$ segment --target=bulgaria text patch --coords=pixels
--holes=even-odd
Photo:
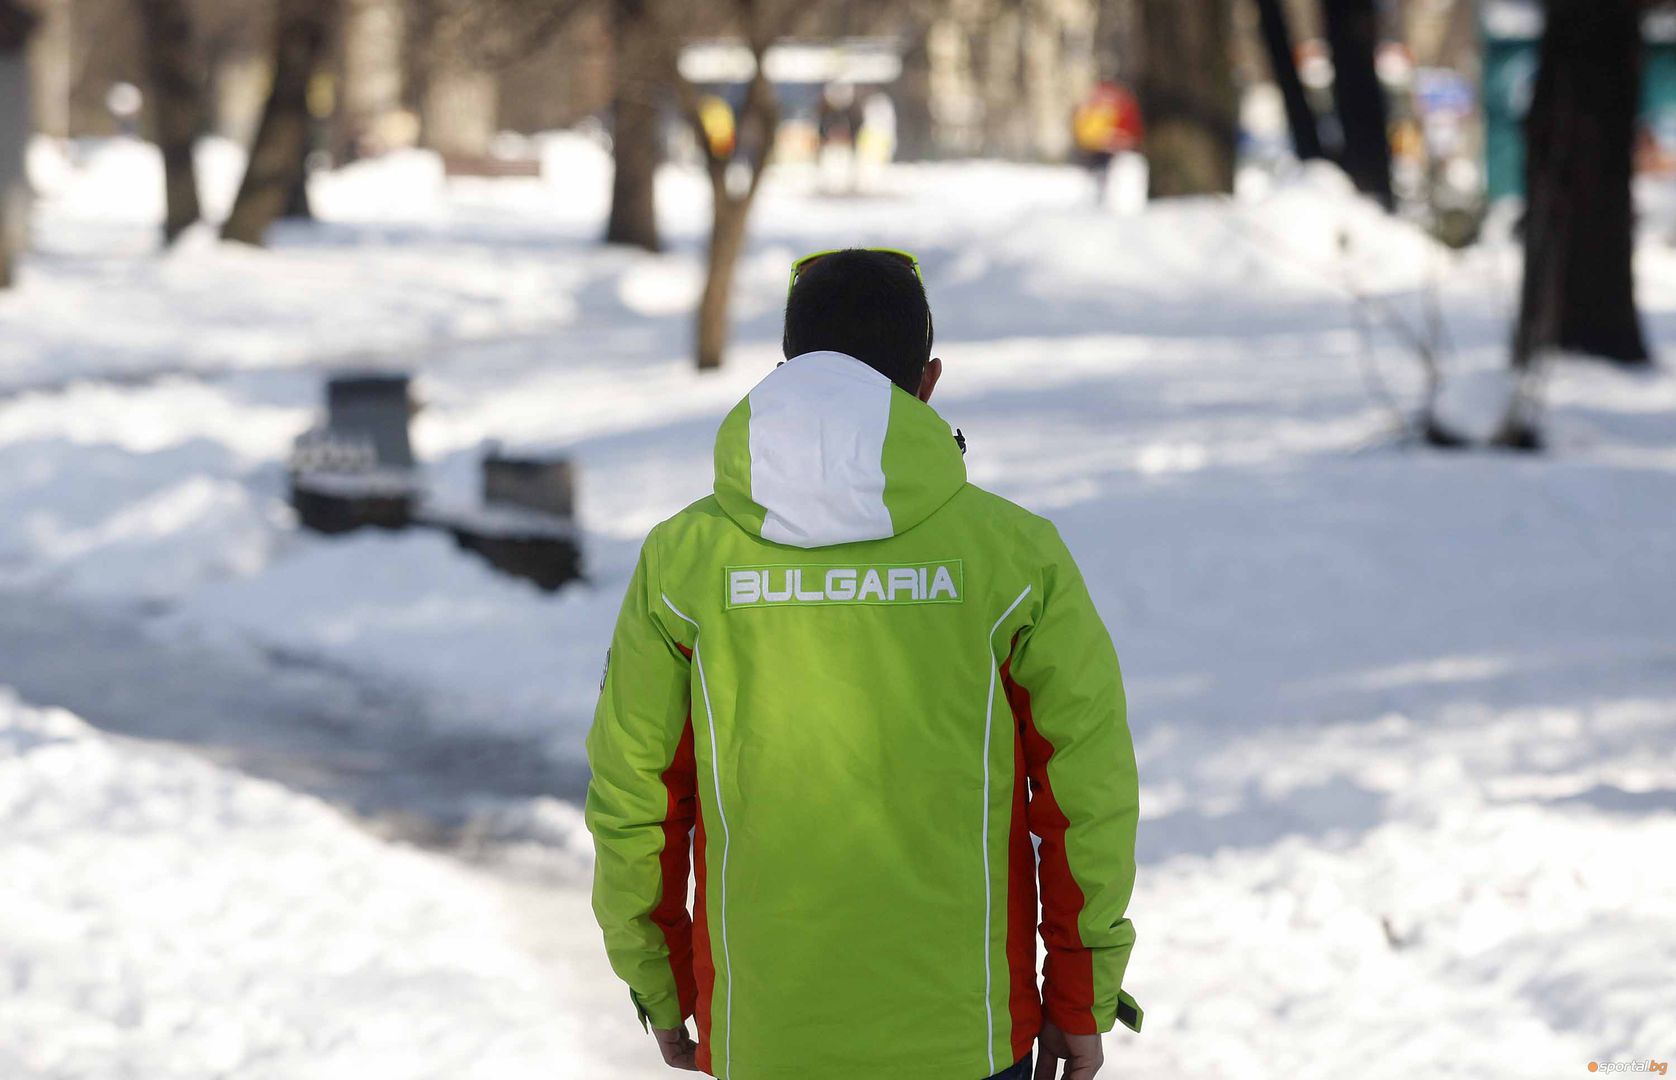
[[[961,603],[964,595],[963,566],[959,559],[909,564],[782,564],[726,567],[724,575],[725,605],[729,609],[791,605],[851,604],[899,604]]]

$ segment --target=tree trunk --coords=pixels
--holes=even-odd
[[[281,216],[285,219],[306,221],[313,220],[312,205],[308,195],[307,172],[306,167],[298,171]],[[306,163],[307,149],[304,154]]]
[[[202,129],[203,109],[193,50],[192,24],[183,0],[140,0],[139,9],[145,37],[155,135],[162,156],[165,178],[166,210],[163,231],[165,245],[170,245],[200,217],[200,208],[193,153],[194,144]]]
[[[1021,47],[1024,13],[1021,5],[989,0],[990,9],[981,21],[975,21],[965,28],[973,60],[972,69],[982,103],[981,152],[986,155],[1015,159],[1022,158],[1028,137]]]
[[[431,62],[420,106],[420,143],[425,147],[436,151],[446,158],[479,159],[488,156],[498,125],[498,87],[495,75],[471,67],[467,59],[457,54],[446,54]]]
[[[1283,97],[1295,154],[1300,161],[1320,159],[1324,156],[1316,116],[1310,104],[1296,64],[1293,42],[1283,0],[1256,0],[1259,16],[1261,34],[1273,77]]]
[[[937,155],[936,135],[931,103],[932,67],[929,49],[930,17],[916,8],[914,12],[914,22],[902,56],[902,70],[893,95],[897,105],[897,159],[917,161],[929,160]]]
[[[695,137],[704,154],[712,190],[712,223],[705,284],[698,312],[695,339],[696,364],[700,371],[720,369],[728,336],[732,286],[737,261],[744,247],[749,214],[772,155],[779,126],[780,105],[773,85],[764,72],[764,55],[777,34],[753,25],[748,35],[752,43],[755,73],[748,85],[736,119],[736,143],[729,158],[717,157],[704,131],[698,89],[677,72],[671,73]]]
[[[729,197],[717,191],[707,263],[706,281],[698,312],[696,336],[696,357],[699,370],[713,370],[721,367],[728,337],[732,287],[736,264],[744,246],[749,212],[749,200]]]
[[[1156,198],[1232,192],[1234,186],[1238,101],[1233,76],[1231,49],[1232,19],[1231,0],[1141,0],[1144,67],[1140,100],[1148,128],[1145,148],[1150,170],[1150,196]]]
[[[36,133],[57,138],[69,138],[71,134],[71,98],[79,69],[88,66],[77,50],[76,19],[84,13],[75,9],[95,6],[85,3],[75,6],[71,0],[25,0],[5,0],[3,5],[32,15],[27,51],[30,82],[29,92],[32,128]]]
[[[1136,46],[1138,36],[1136,0],[1096,0],[1094,39],[1096,75],[1100,79],[1133,83],[1135,71],[1139,65]]]
[[[1335,72],[1333,90],[1335,106],[1343,134],[1342,165],[1357,189],[1375,199],[1388,210],[1394,207],[1387,101],[1376,71],[1376,54],[1379,37],[1378,11],[1374,0],[1323,0],[1323,20]]]
[[[25,49],[36,20],[31,13],[11,0],[0,0],[0,289],[13,285],[13,260],[22,249],[27,235],[28,192],[25,178],[25,151],[32,127],[29,75]]]
[[[1650,359],[1635,301],[1633,272],[1634,220],[1632,189],[1634,143],[1643,54],[1638,5],[1632,0],[1549,0],[1535,91],[1527,122],[1525,272],[1512,360],[1515,368],[1528,368],[1545,349],[1574,351],[1630,364],[1648,363]]]
[[[387,136],[390,120],[402,107],[404,87],[403,55],[406,32],[402,0],[346,0],[340,41],[341,85],[333,120],[332,150],[335,163],[347,163],[391,149]]]
[[[275,60],[272,85],[236,201],[221,231],[224,239],[260,246],[271,223],[296,205],[298,187],[306,181],[306,158],[310,148],[313,121],[308,107],[308,85],[325,52],[335,8],[334,0],[282,0],[276,32]]]
[[[663,84],[659,59],[662,44],[654,13],[647,10],[649,0],[613,0],[614,97],[613,102],[612,147],[614,169],[611,207],[604,241],[630,245],[654,252],[662,250],[656,216],[655,179],[660,160],[660,94]]]

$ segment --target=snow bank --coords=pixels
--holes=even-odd
[[[1311,324],[1317,329],[1348,326],[1354,295],[1380,296],[1408,291],[1447,256],[1423,232],[1356,196],[1341,173],[1325,166],[1302,171],[1261,198],[1186,198],[1153,205],[1144,214],[1125,216],[1099,213],[1079,204],[1052,203],[1018,211],[1012,227],[998,231],[992,242],[963,246],[949,267],[935,266],[930,278],[940,331],[986,337],[1017,332],[1017,308],[995,306],[997,292],[1020,294],[1035,307],[1029,322],[1064,333],[1121,332],[1173,339],[1188,324],[1197,336],[1270,334]],[[955,228],[938,212],[935,245],[943,246]]]
[[[0,506],[9,526],[0,532],[0,584],[21,587],[55,586],[80,595],[123,601],[160,602],[186,593],[206,581],[254,573],[265,567],[290,536],[290,514],[281,501],[280,465],[294,432],[307,425],[309,411],[282,401],[258,404],[244,400],[240,383],[215,389],[194,380],[170,378],[137,389],[86,383],[62,393],[21,395],[0,407]]]
[[[141,224],[161,222],[165,205],[162,158],[155,144],[126,136],[78,140],[71,144],[40,138],[32,145],[29,163],[31,181],[54,209],[78,218]],[[219,136],[200,140],[195,149],[195,165],[204,215],[214,221],[226,215],[243,174],[245,152],[239,145]]]
[[[409,149],[359,161],[324,176],[317,175],[309,187],[312,207],[318,215],[328,220],[385,221],[408,221],[447,213],[447,183],[441,158],[432,151]]]
[[[1143,769],[1142,871],[1134,904],[1139,936],[1131,987],[1148,1010],[1148,1035],[1107,1049],[1114,1063],[1143,1075],[1274,1076],[1360,1074],[1568,1075],[1591,1061],[1657,1056],[1676,1038],[1676,945],[1663,914],[1676,905],[1676,867],[1654,854],[1676,845],[1676,767],[1659,751],[1676,733],[1671,702],[1630,699],[1589,708],[1454,709],[1427,721],[1399,714],[1294,733],[1254,732],[1214,748],[1190,742]]]
[[[575,318],[574,292],[589,276],[564,250],[593,243],[596,224],[561,217],[547,221],[542,238],[509,251],[503,242],[516,218],[504,212],[460,210],[458,228],[447,230],[452,213],[435,156],[416,151],[358,165],[318,179],[310,188],[331,224],[309,227],[280,222],[271,232],[266,251],[221,243],[204,224],[159,259],[162,177],[154,146],[120,138],[73,146],[69,173],[57,177],[36,210],[37,259],[25,264],[18,287],[0,294],[0,391],[63,384],[82,376],[144,378],[170,374],[337,364],[412,364],[452,342],[550,330]],[[210,140],[198,146],[207,220],[215,222],[237,184],[241,150]]]
[[[518,918],[475,876],[425,854],[380,845],[321,803],[207,764],[192,755],[104,738],[68,712],[31,708],[0,690],[0,945],[0,1076],[196,1078],[212,1075],[248,1077],[523,1077],[609,1074],[586,1052],[583,1027],[513,933]]]
[[[164,625],[177,633],[236,634],[281,647],[293,654],[350,665],[370,675],[423,692],[435,718],[458,727],[543,734],[569,758],[578,754],[573,718],[591,714],[604,652],[595,628],[611,624],[622,599],[618,589],[576,585],[555,600],[528,583],[498,575],[480,560],[462,555],[449,538],[436,532],[366,533],[304,544],[261,574],[232,577],[203,586],[177,604]]]

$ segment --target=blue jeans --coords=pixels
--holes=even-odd
[[[1011,1067],[987,1079],[989,1080],[1030,1080],[1032,1067],[1032,1054],[1027,1054],[1025,1057]]]

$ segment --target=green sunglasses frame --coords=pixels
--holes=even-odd
[[[822,258],[850,249],[829,249],[805,255],[792,263],[788,285],[788,298],[800,274],[806,267]],[[924,280],[917,257],[911,253],[900,249],[879,247],[864,249],[871,252],[893,256],[902,260],[910,267],[923,286]]]

